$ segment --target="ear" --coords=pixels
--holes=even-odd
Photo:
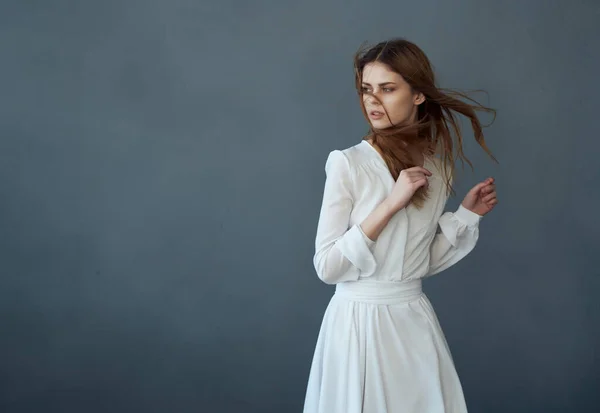
[[[419,93],[415,95],[414,99],[414,103],[415,105],[419,105],[423,103],[426,100],[424,95],[423,93]]]

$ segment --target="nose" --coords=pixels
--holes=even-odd
[[[366,94],[365,97],[365,101],[370,105],[380,105],[380,103],[376,97],[372,93],[370,94]]]

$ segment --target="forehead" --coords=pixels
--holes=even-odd
[[[386,65],[382,63],[378,62],[373,62],[366,65],[363,70],[362,77],[363,82],[368,83],[374,84],[386,82],[400,82],[404,79],[397,73],[393,71]]]

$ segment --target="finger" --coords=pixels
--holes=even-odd
[[[419,172],[424,174],[428,176],[430,176],[433,174],[429,170],[423,167],[417,166],[414,167],[406,169],[407,172]]]
[[[485,187],[493,184],[494,180],[494,179],[490,177],[474,186],[470,191],[472,193],[478,193]],[[494,187],[495,189],[495,184]]]
[[[484,181],[479,183],[472,188],[471,189],[469,192],[472,194],[478,194],[487,184],[488,186],[487,182]]]
[[[417,182],[421,182],[423,179],[427,184],[428,182],[428,178],[425,176],[421,174],[420,176],[414,176],[409,178],[409,181],[413,183]]]
[[[488,203],[492,201],[494,199],[496,199],[497,195],[494,191],[493,193],[487,195],[482,198],[482,200],[484,203]]]
[[[422,172],[411,171],[404,174],[410,179],[421,179],[426,177],[429,176]]]
[[[491,184],[488,185],[481,189],[481,193],[483,194],[487,194],[495,191],[495,185]]]
[[[413,187],[417,189],[423,186],[427,186],[428,184],[428,180],[425,178],[421,178],[423,179],[419,179],[413,182],[412,183]]]

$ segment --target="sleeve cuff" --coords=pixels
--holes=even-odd
[[[371,240],[364,232],[361,226],[360,225],[356,225],[356,226],[362,237],[370,249],[375,243],[375,241]]]
[[[478,225],[482,217],[482,216],[477,214],[462,206],[462,203],[454,214],[457,219],[467,226],[472,227]]]
[[[369,247],[375,243],[364,234],[359,225],[354,225],[339,242],[338,246],[343,255],[355,266],[361,271],[360,277],[368,277],[374,273],[377,267],[375,259]]]

